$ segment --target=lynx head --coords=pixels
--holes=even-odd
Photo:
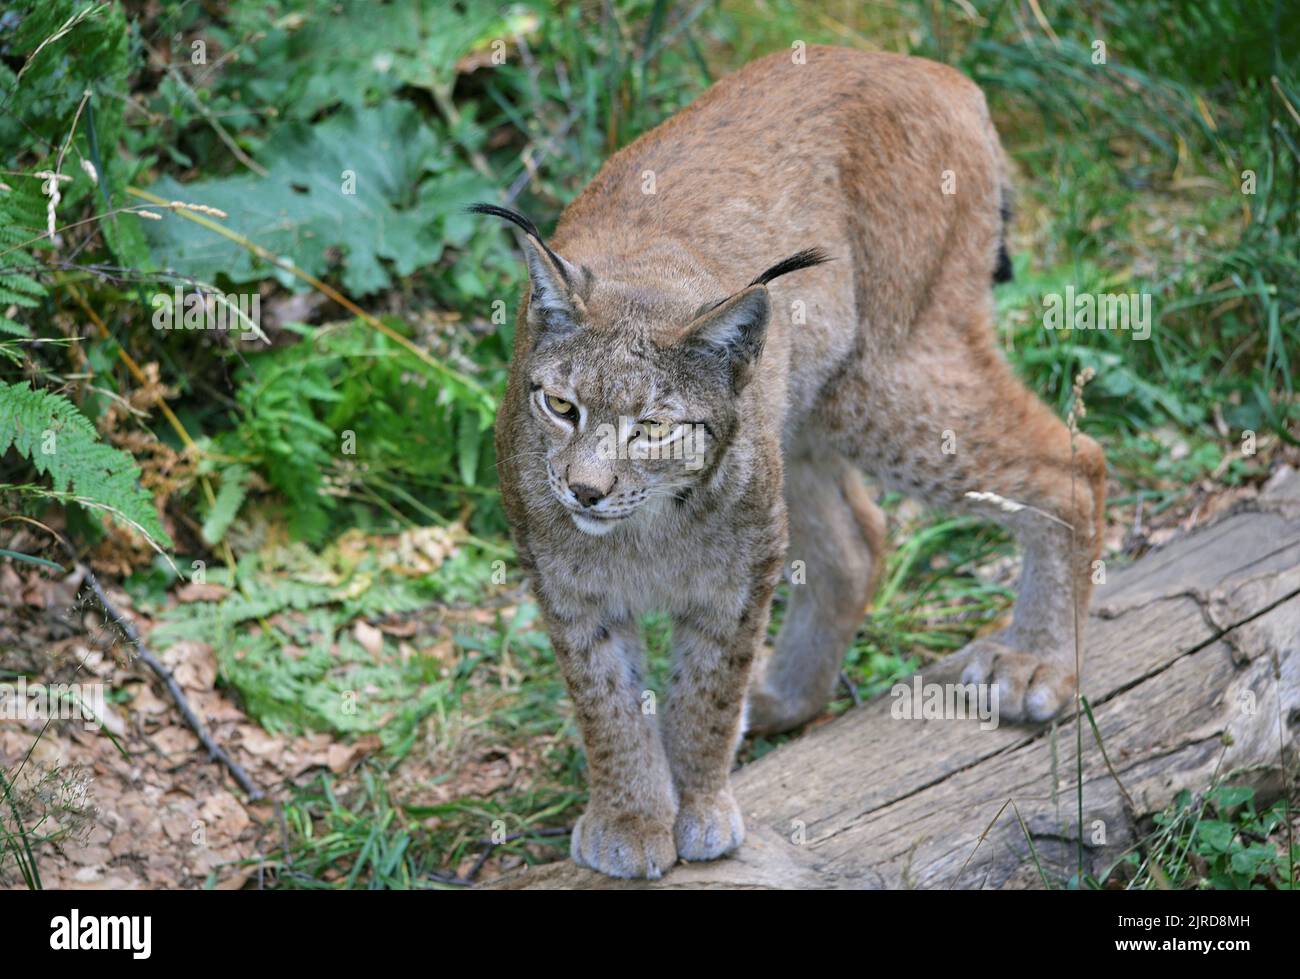
[[[805,250],[777,264],[730,297],[684,300],[679,291],[601,280],[552,251],[527,217],[496,205],[476,204],[470,210],[505,218],[522,228],[531,288],[523,324],[527,334],[512,369],[527,390],[529,436],[543,451],[522,455],[521,469],[537,466],[552,494],[580,530],[591,535],[604,535],[652,502],[685,502],[701,482],[707,480],[728,445],[745,437],[747,418],[741,395],[751,379],[763,347],[771,311],[767,283],[778,276],[828,260],[818,249]]]

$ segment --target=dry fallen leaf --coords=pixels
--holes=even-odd
[[[355,625],[353,631],[354,637],[367,653],[376,657],[380,655],[383,647],[383,633],[377,628],[364,621],[358,621]]]
[[[331,744],[326,753],[328,767],[334,774],[341,774],[347,771],[362,753],[356,745]]]
[[[223,846],[237,839],[250,824],[250,820],[243,806],[235,797],[225,790],[218,790],[204,801],[199,813],[199,819],[203,822],[208,846]]]
[[[190,582],[175,591],[174,595],[179,602],[184,603],[220,601],[230,594],[230,590],[223,586],[213,583]]]
[[[217,666],[215,653],[211,646],[205,643],[196,643],[180,642],[175,647],[185,647],[184,657],[172,667],[177,683],[188,690],[199,691],[211,690],[216,684]]]

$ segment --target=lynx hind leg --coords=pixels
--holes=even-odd
[[[1052,718],[1069,702],[1076,684],[1076,617],[1081,630],[1091,596],[1091,564],[1100,554],[1104,521],[1105,463],[1101,447],[1085,434],[1072,438],[1066,425],[1017,379],[991,345],[972,347],[969,336],[960,340],[915,345],[931,352],[895,370],[885,396],[878,396],[874,411],[889,420],[872,442],[869,453],[876,463],[870,469],[888,486],[919,496],[930,504],[977,513],[1007,525],[1024,553],[1012,625],[967,647],[963,683],[997,684],[999,713],[1002,719],[1040,721]],[[1008,502],[967,497],[968,493],[994,494]]]
[[[841,664],[875,588],[884,549],[884,516],[872,499],[861,474],[841,456],[823,451],[818,459],[806,456],[787,462],[786,490],[790,543],[785,564],[791,579],[786,613],[774,649],[754,681],[749,695],[747,730],[757,733],[775,733],[795,728],[819,714],[832,695]]]
[[[967,648],[969,659],[961,675],[964,683],[997,685],[1000,717],[1013,721],[1043,722],[1057,716],[1070,702],[1078,683],[1078,668],[1082,661],[1083,629],[1092,592],[1092,564],[1100,555],[1104,531],[1105,462],[1101,447],[1087,435],[1076,435],[1071,459],[1070,434],[1066,426],[1044,409],[1054,424],[1042,426],[1041,456],[1021,482],[1009,481],[997,494],[1028,506],[1012,512],[997,504],[973,503],[973,511],[997,505],[995,516],[1011,530],[1024,554],[1011,626],[996,634],[975,641]]]

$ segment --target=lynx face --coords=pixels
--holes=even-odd
[[[645,338],[629,343],[590,326],[579,326],[570,336],[543,344],[535,351],[529,367],[529,406],[534,432],[543,449],[534,462],[545,468],[546,482],[555,500],[567,511],[576,528],[590,535],[602,535],[636,516],[685,497],[708,470],[708,460],[718,445],[718,435],[735,427],[733,397],[725,377],[694,362],[699,355],[677,346],[660,346]]]
[[[767,284],[772,278],[826,261],[819,249],[805,250],[768,269],[740,291],[728,297],[673,297],[671,293],[595,279],[589,269],[571,264],[548,248],[525,217],[492,205],[475,205],[471,210],[505,217],[526,230],[530,284],[521,357],[513,369],[527,379],[528,434],[524,444],[542,443],[543,452],[521,453],[517,463],[524,472],[538,465],[550,493],[581,532],[599,537],[654,506],[685,502],[695,485],[709,478],[712,465],[744,426],[737,397],[750,381],[765,338],[771,312]]]

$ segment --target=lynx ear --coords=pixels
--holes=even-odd
[[[761,353],[771,312],[769,295],[765,286],[756,283],[700,314],[689,324],[683,343],[686,348],[724,366],[729,370],[734,390],[738,393],[748,382],[753,367]]]
[[[577,287],[585,280],[583,272],[550,249],[531,220],[516,211],[486,203],[477,203],[469,206],[468,211],[501,217],[519,227],[524,233],[524,249],[531,287],[528,303],[527,321],[537,339],[564,336],[576,329],[586,310]]]
[[[733,389],[737,393],[747,384],[762,350],[771,313],[770,299],[767,286],[774,278],[829,261],[829,256],[818,247],[798,252],[764,271],[741,292],[701,310],[688,326],[684,343],[686,347],[717,361],[725,362],[730,369]]]
[[[577,329],[586,309],[576,287],[581,280],[582,273],[550,250],[539,238],[530,235],[525,237],[524,245],[531,286],[528,302],[527,321],[535,339],[552,339],[567,335]]]

